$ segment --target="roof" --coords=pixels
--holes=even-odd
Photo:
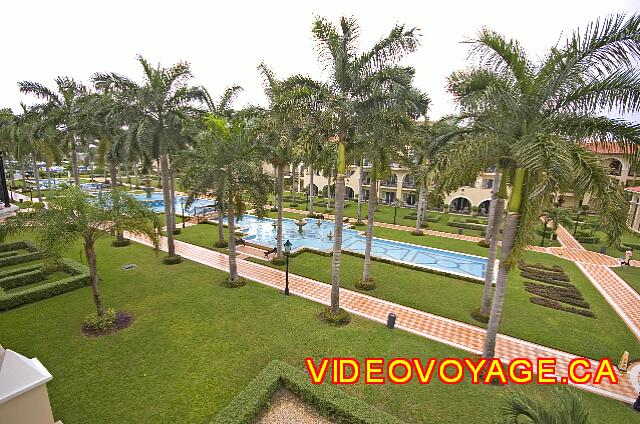
[[[623,145],[613,142],[595,142],[590,140],[583,142],[584,146],[593,152],[599,154],[626,154],[631,153],[634,149],[622,146]]]
[[[29,359],[9,349],[6,349],[0,370],[0,405],[51,380],[52,376],[37,358]]]
[[[625,192],[626,191],[638,193],[640,193],[640,186],[635,186],[637,187],[629,187],[625,188]]]

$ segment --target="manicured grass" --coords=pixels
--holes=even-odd
[[[623,279],[633,288],[640,294],[640,269],[632,267],[616,267],[611,269]]]
[[[600,248],[607,245],[607,237],[606,232],[595,230],[592,231],[593,235],[600,238],[600,243],[587,243],[581,242],[581,245],[588,250],[596,252],[600,252]],[[640,245],[640,235],[629,230],[626,230],[622,236],[620,241],[623,243],[627,242]],[[615,246],[607,246],[606,254],[617,259],[624,256],[624,251],[619,250],[617,245]],[[583,228],[582,221],[586,218],[582,217],[581,222],[578,227],[578,231],[581,230],[591,232],[590,228]],[[596,218],[588,216],[585,221],[589,224],[595,222]],[[573,225],[564,227],[573,235],[575,220]],[[637,259],[639,251],[634,253]]]
[[[135,317],[134,325],[120,332],[98,339],[87,339],[79,333],[84,316],[94,311],[90,287],[84,288],[0,314],[3,345],[30,357],[38,357],[54,376],[48,387],[55,417],[68,424],[155,423],[207,423],[273,359],[280,359],[302,369],[304,357],[350,356],[362,359],[366,357],[465,357],[465,352],[398,330],[392,331],[377,323],[355,317],[350,325],[340,328],[328,327],[316,319],[320,306],[302,298],[282,296],[278,291],[251,282],[241,289],[227,289],[220,286],[225,274],[188,261],[172,266],[160,266],[160,258],[152,249],[135,244],[122,248],[110,248],[111,239],[99,240],[96,246],[104,305],[131,312]],[[340,388],[383,410],[411,423],[497,422],[503,397],[515,390],[550,401],[558,395],[547,386],[501,387],[465,384],[445,385],[435,381],[425,387],[417,384],[373,386],[358,384]],[[595,422],[632,423],[637,417],[627,405],[592,394],[582,393]],[[139,266],[126,272],[119,267],[133,261]],[[69,252],[79,252],[79,245],[73,245]]]
[[[580,289],[598,319],[589,318],[536,305],[528,301],[531,295],[524,290],[524,278],[520,277],[518,270],[514,270],[510,275],[500,332],[509,335],[591,358],[615,357],[625,350],[633,350],[636,356],[640,355],[640,347],[631,332],[577,267],[569,261],[533,252],[527,252],[525,258],[528,262],[549,265],[557,264],[562,266],[569,275],[573,284]],[[470,311],[479,305],[482,294],[482,285],[453,278],[374,261],[371,274],[377,285],[377,289],[363,293],[421,310],[479,326],[485,326],[470,317]],[[331,258],[311,253],[305,253],[290,259],[289,270],[293,273],[331,284]],[[362,274],[363,259],[349,255],[341,255],[341,286],[356,291],[355,284]],[[273,266],[271,263],[256,259],[251,261]]]

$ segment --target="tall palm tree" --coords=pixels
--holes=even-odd
[[[339,276],[344,212],[345,178],[347,151],[353,147],[356,131],[368,127],[367,113],[377,101],[376,94],[381,87],[395,84],[406,85],[411,83],[405,79],[407,69],[396,65],[407,53],[415,51],[419,43],[417,28],[407,29],[401,25],[396,25],[389,34],[364,53],[358,53],[359,27],[355,19],[342,17],[338,27],[325,19],[318,17],[313,23],[312,32],[317,44],[320,60],[328,73],[329,81],[325,84],[302,78],[297,81],[300,88],[297,92],[299,98],[306,98],[307,103],[322,103],[331,120],[329,140],[337,145],[338,157],[336,165],[335,192],[335,232],[333,248],[332,271],[331,314],[339,314]]]
[[[143,70],[143,84],[138,84],[124,76],[113,73],[98,73],[91,77],[96,87],[111,90],[119,95],[119,102],[130,106],[127,112],[126,125],[150,157],[159,160],[167,231],[168,258],[176,257],[174,240],[175,220],[175,194],[173,188],[173,173],[171,169],[171,156],[190,143],[190,138],[184,130],[189,120],[202,113],[194,106],[194,102],[202,102],[205,97],[202,88],[189,86],[188,82],[192,75],[189,63],[181,62],[164,69],[161,65],[154,67],[140,55],[137,59]]]
[[[614,244],[625,230],[625,203],[620,186],[611,179],[596,155],[585,147],[583,141],[588,138],[601,145],[617,144],[627,150],[640,142],[640,125],[597,114],[612,111],[620,113],[640,111],[640,70],[634,67],[640,58],[640,15],[616,15],[592,22],[584,31],[577,30],[561,45],[555,46],[538,62],[532,61],[519,43],[487,29],[482,30],[472,44],[477,66],[471,70],[457,73],[450,78],[450,89],[467,113],[483,126],[484,132],[454,145],[447,153],[456,156],[457,165],[466,164],[477,173],[500,157],[507,160],[502,172],[511,190],[506,207],[501,256],[485,342],[484,356],[493,357],[509,272],[520,256],[544,207],[548,205],[556,193],[571,190],[591,194],[593,205],[604,218],[610,244]]]
[[[15,186],[12,162],[13,143],[12,132],[14,126],[15,118],[13,111],[9,108],[0,109],[0,152],[3,156],[2,160],[6,160],[6,171],[9,175],[9,180],[13,188]]]
[[[247,204],[252,204],[259,217],[264,216],[268,195],[272,189],[269,177],[262,172],[262,148],[258,131],[260,127],[252,112],[247,111],[238,114],[229,121],[222,117],[209,114],[205,119],[206,129],[197,136],[197,142],[193,150],[184,151],[178,158],[178,163],[183,173],[183,185],[189,189],[189,198],[193,199],[199,195],[210,192],[222,194],[227,207],[229,278],[228,284],[234,286],[238,284],[238,276],[236,256],[235,222],[242,214]]]
[[[24,231],[26,227],[34,230],[40,247],[47,256],[55,260],[59,258],[69,246],[78,240],[82,240],[84,253],[90,270],[93,298],[98,316],[104,315],[104,308],[99,288],[99,280],[95,244],[97,240],[113,231],[127,231],[148,237],[157,246],[157,238],[155,229],[156,215],[126,193],[116,188],[103,194],[100,198],[91,200],[76,186],[63,190],[60,194],[49,201],[47,208],[28,213],[21,213],[4,221],[0,229],[0,241],[4,241],[8,235]]]
[[[18,82],[20,92],[35,96],[45,102],[40,105],[50,127],[58,131],[49,133],[70,153],[74,183],[79,186],[78,156],[77,155],[78,145],[84,142],[86,121],[80,119],[82,99],[88,93],[88,89],[81,83],[69,77],[57,77],[55,81],[56,85],[55,91],[39,83],[28,81]]]

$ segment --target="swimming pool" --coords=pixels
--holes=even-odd
[[[148,205],[154,212],[159,213],[164,212],[164,201],[162,192],[153,192],[150,197],[145,194],[137,194],[133,196],[142,203]],[[203,212],[212,210],[216,200],[197,198],[192,203],[187,209],[186,204],[184,210],[184,215],[193,216]],[[176,212],[179,216],[182,212],[182,207],[186,202],[186,196],[176,196],[175,201]]]
[[[372,256],[467,277],[483,280],[486,270],[487,259],[477,256],[383,239],[374,237],[372,241]],[[334,241],[329,237],[329,233],[334,234],[334,223],[330,221],[322,221],[307,218],[301,234],[295,220],[289,219],[283,219],[283,240],[289,240],[292,244],[292,252],[304,247],[322,251],[331,251]],[[271,248],[275,246],[276,230],[274,225],[276,221],[272,219],[261,219],[252,215],[243,215],[237,223],[238,229],[247,234],[244,240],[262,246]],[[343,250],[364,254],[366,237],[359,231],[345,228],[343,232],[343,239],[342,246]]]

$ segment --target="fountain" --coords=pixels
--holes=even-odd
[[[307,221],[303,220],[296,220],[295,223],[298,227],[298,231],[301,235],[303,232],[303,228],[307,223]]]

